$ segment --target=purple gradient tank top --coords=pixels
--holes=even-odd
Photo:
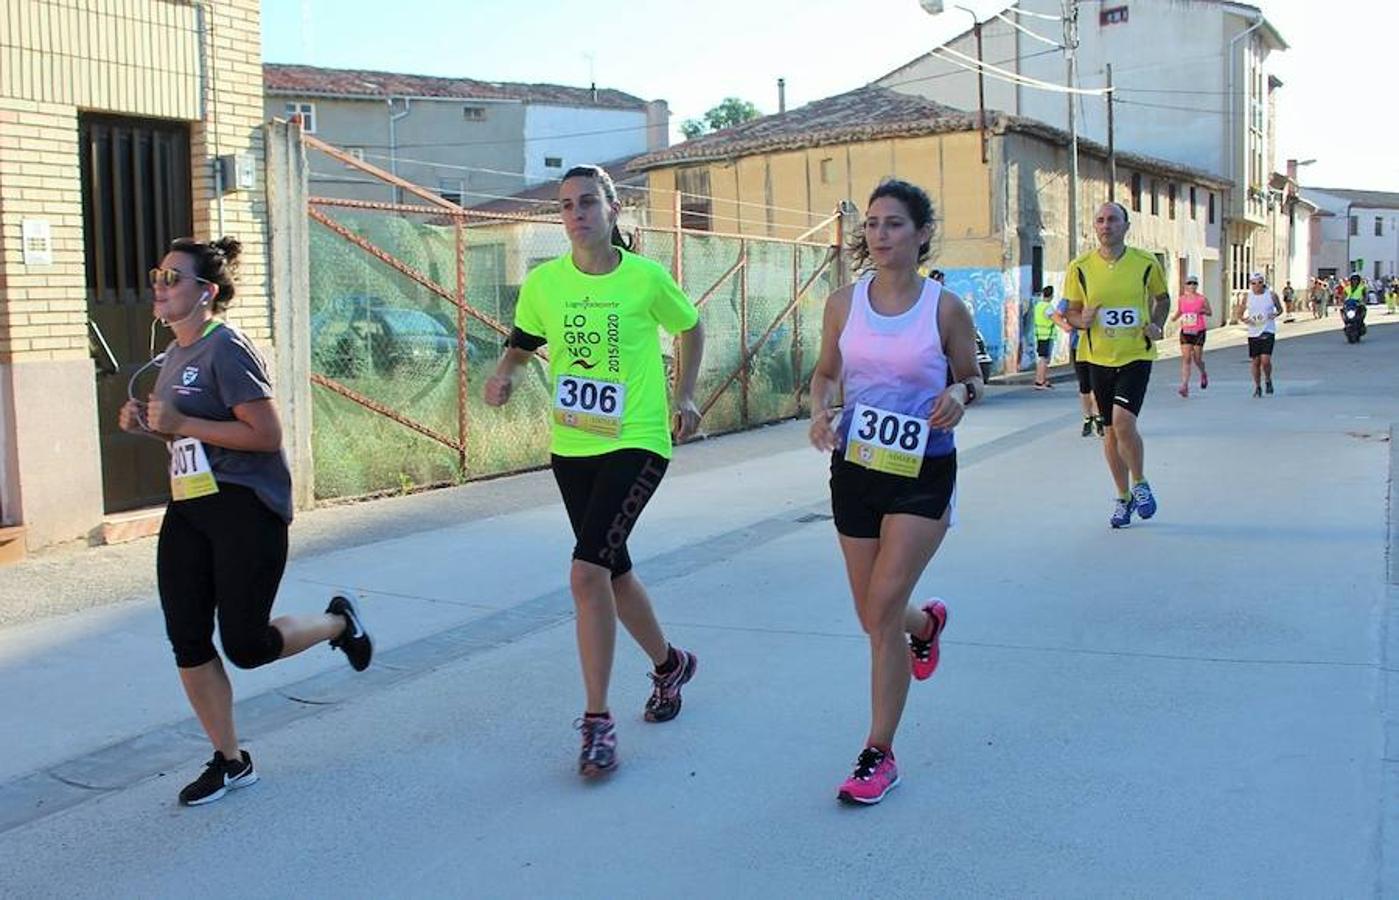
[[[855,282],[849,314],[839,338],[843,367],[844,405],[838,431],[841,452],[845,447],[857,403],[926,420],[947,383],[948,362],[942,348],[937,318],[942,286],[931,279],[924,279],[922,292],[912,308],[897,316],[885,316],[873,310],[868,296],[872,275]],[[948,455],[956,448],[952,431],[931,428],[924,458]]]

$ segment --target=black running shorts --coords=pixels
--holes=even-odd
[[[1078,392],[1082,395],[1090,394],[1092,390],[1090,372],[1090,364],[1077,358],[1077,350],[1074,346],[1070,348],[1070,362],[1074,367],[1078,383]]]
[[[576,457],[551,455],[551,464],[576,540],[572,558],[608,568],[615,580],[633,568],[627,547],[627,540],[639,517],[663,478],[670,461],[650,451],[641,449],[622,449],[595,456]]]
[[[217,658],[213,638],[216,619],[226,658],[238,668],[252,668],[270,663],[280,657],[284,644],[280,633],[268,621],[288,556],[288,530],[286,522],[270,510],[249,487],[224,483],[215,494],[167,504],[157,547],[158,590],[168,636],[179,668],[195,668]]]
[[[1047,339],[1037,339],[1036,344],[1036,348],[1037,358],[1049,360],[1052,354],[1053,341],[1052,337]]]
[[[857,538],[879,538],[883,516],[893,514],[909,514],[940,521],[953,505],[956,481],[957,465],[955,452],[942,456],[925,458],[918,477],[911,478],[875,471],[845,460],[841,450],[832,454],[830,485],[834,520],[837,531],[843,536]]]
[[[1193,333],[1182,331],[1179,336],[1181,345],[1205,346],[1207,331],[1202,331]]]
[[[1265,355],[1271,356],[1274,350],[1275,334],[1271,332],[1266,332],[1259,336],[1248,338],[1248,355],[1250,359]]]
[[[1137,360],[1119,367],[1103,366],[1091,363],[1090,370],[1091,383],[1100,415],[1107,426],[1112,424],[1114,407],[1121,407],[1135,416],[1139,414],[1144,402],[1153,363],[1148,360]]]

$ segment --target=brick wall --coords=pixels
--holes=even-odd
[[[259,0],[222,0],[213,6],[207,21],[210,80],[207,118],[192,128],[195,227],[199,237],[214,238],[220,234],[220,205],[215,196],[213,160],[222,155],[251,152],[256,156],[257,186],[252,192],[225,193],[222,202],[222,234],[235,236],[243,243],[236,297],[226,316],[270,353],[271,315],[267,287],[267,208],[264,178],[265,151],[263,130],[264,106],[260,37]]]
[[[237,297],[228,317],[266,347],[271,337],[267,290],[266,205],[262,174],[262,90],[259,0],[212,0],[199,4],[176,0],[5,0],[0,6],[0,176],[0,523],[22,521],[30,528],[30,547],[84,535],[102,518],[102,474],[87,327],[87,300],[78,125],[79,110],[190,121],[195,231],[203,239],[232,233],[245,243]],[[214,196],[214,157],[243,152],[257,156],[258,182],[255,190]],[[21,222],[26,218],[45,218],[53,231],[53,265],[26,268],[22,257]],[[68,460],[60,471],[50,464],[56,450]]]

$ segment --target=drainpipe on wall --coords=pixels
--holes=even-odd
[[[402,97],[404,108],[401,113],[393,113],[393,106],[394,98],[391,96],[387,98],[389,113],[389,141],[391,173],[398,177],[397,160],[396,123],[410,114],[411,110],[411,100],[407,97]],[[393,190],[393,202],[397,203],[401,202],[401,189],[396,185]]]
[[[1260,13],[1250,26],[1230,40],[1227,56],[1228,76],[1229,110],[1228,134],[1230,185],[1230,201],[1221,220],[1223,242],[1230,245],[1228,274],[1226,278],[1225,295],[1230,298],[1228,309],[1233,310],[1233,279],[1235,263],[1231,238],[1232,224],[1233,193],[1239,189],[1237,177],[1238,172],[1236,146],[1237,119],[1235,89],[1236,78],[1235,51],[1237,43],[1255,31],[1264,23],[1264,16]]]
[[[224,199],[223,168],[219,161],[218,120],[218,93],[214,66],[210,64],[208,47],[212,47],[214,38],[211,14],[207,10],[207,3],[201,2],[195,5],[199,50],[201,120],[205,121],[209,131],[207,144],[212,151],[210,156],[216,217],[217,238],[224,236]],[[212,106],[208,100],[212,95]]]

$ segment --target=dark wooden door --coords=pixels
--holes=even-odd
[[[131,378],[172,335],[160,325],[152,329],[152,293],[145,273],[158,264],[172,239],[192,234],[190,135],[186,123],[84,114],[80,118],[80,136],[89,333],[95,367],[105,510],[110,513],[157,504],[169,499],[167,450],[157,440],[121,432],[116,425],[118,411],[127,398]],[[148,369],[136,382],[136,394],[143,399],[153,386],[155,369]]]

